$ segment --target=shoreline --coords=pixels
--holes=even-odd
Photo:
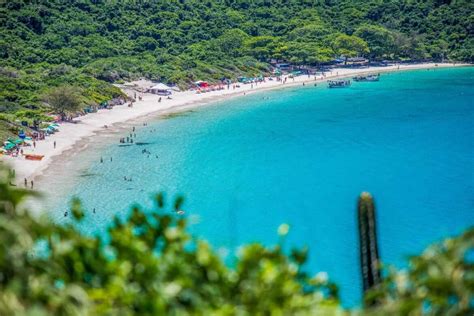
[[[304,83],[320,84],[328,80],[375,73],[383,73],[414,70],[460,67],[471,66],[468,64],[448,64],[422,63],[424,64],[361,68],[338,68],[334,69],[324,77],[319,76],[316,81],[313,76],[309,77],[304,75],[290,79],[284,84],[275,80],[254,84],[252,89],[250,84],[241,84],[240,88],[220,90],[197,95],[195,91],[174,92],[171,100],[162,97],[162,102],[158,103],[159,95],[143,94],[143,100],[135,102],[132,108],[125,106],[116,106],[112,109],[102,109],[95,113],[88,114],[75,119],[75,123],[61,123],[58,132],[48,137],[44,140],[36,143],[36,148],[28,147],[24,148],[25,153],[40,154],[46,156],[40,161],[33,161],[18,157],[3,156],[1,160],[15,170],[16,176],[16,182],[18,186],[22,185],[24,178],[35,181],[39,177],[49,168],[54,166],[54,161],[65,154],[70,157],[87,148],[87,146],[76,146],[88,139],[104,132],[112,133],[121,129],[125,128],[124,124],[131,124],[135,121],[142,121],[147,118],[165,116],[201,107],[232,98],[254,93],[300,86]],[[56,148],[53,147],[56,141]],[[104,128],[105,124],[109,128]]]

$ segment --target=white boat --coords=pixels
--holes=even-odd
[[[349,80],[329,80],[328,83],[329,88],[341,88],[348,87],[351,85],[351,81]]]
[[[354,77],[353,80],[359,82],[370,82],[379,81],[379,79],[380,75],[378,74],[376,75],[358,76]]]

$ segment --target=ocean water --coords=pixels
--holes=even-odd
[[[131,204],[136,202],[151,207],[153,193],[165,191],[170,198],[182,192],[186,198],[184,209],[192,224],[191,230],[195,236],[207,239],[216,247],[233,254],[240,244],[257,241],[272,245],[278,241],[277,228],[283,222],[292,226],[285,242],[288,247],[310,246],[310,258],[305,270],[312,272],[327,271],[331,279],[339,284],[343,306],[354,306],[360,303],[361,293],[356,216],[356,199],[362,191],[370,191],[376,199],[380,255],[383,263],[405,267],[407,256],[418,253],[431,243],[462,231],[474,223],[474,68],[425,70],[382,75],[379,83],[355,83],[348,89],[329,89],[323,84],[248,95],[163,119],[149,120],[146,127],[137,122],[137,141],[149,144],[120,147],[117,139],[128,134],[123,131],[98,137],[88,144],[89,149],[57,164],[43,183],[44,190],[55,193],[50,203],[50,217],[59,222],[68,221],[63,215],[72,196],[80,197],[89,211],[96,208],[96,214],[90,214],[80,228],[89,233],[102,233],[115,214],[125,216]],[[133,178],[132,182],[123,181],[124,176]],[[143,149],[148,150],[152,155],[142,154]]]

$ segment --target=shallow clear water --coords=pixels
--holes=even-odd
[[[80,196],[89,210],[96,208],[97,214],[90,216],[81,228],[88,232],[102,231],[114,214],[125,215],[132,201],[151,206],[150,194],[163,190],[170,196],[185,192],[187,217],[199,217],[199,222],[191,227],[194,234],[210,240],[214,246],[232,249],[245,242],[258,241],[273,245],[278,239],[276,231],[280,223],[289,223],[292,228],[285,244],[310,247],[309,271],[326,271],[340,286],[342,300],[345,306],[357,305],[361,295],[355,201],[362,190],[371,192],[376,199],[380,254],[383,262],[403,266],[407,255],[418,253],[429,244],[445,236],[458,233],[474,223],[474,126],[474,68],[463,68],[386,74],[376,83],[355,83],[348,89],[332,89],[311,86],[261,93],[231,100],[171,118],[159,120],[137,129],[137,141],[151,143],[145,146],[118,147],[118,138],[127,134],[110,135],[105,139],[98,138],[92,148],[59,165],[58,169],[69,168],[69,177],[48,178],[45,188],[58,194],[51,215],[60,222],[72,195]],[[133,182],[124,182],[123,176],[133,177]],[[149,156],[140,152],[145,148],[153,154]],[[99,163],[99,156],[104,156],[105,163]]]

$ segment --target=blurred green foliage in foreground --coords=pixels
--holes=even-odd
[[[182,198],[168,205],[161,194],[156,195],[156,207],[152,210],[133,209],[126,221],[115,220],[109,231],[110,239],[106,242],[97,237],[82,235],[73,224],[60,225],[30,215],[20,204],[33,192],[10,186],[11,173],[3,167],[0,171],[0,315],[324,315],[369,314],[418,315],[423,313],[437,315],[468,315],[472,308],[472,296],[474,284],[473,263],[466,254],[473,250],[474,230],[430,248],[420,256],[413,258],[408,272],[390,271],[383,285],[369,294],[380,303],[371,310],[345,311],[339,306],[336,286],[328,280],[326,274],[321,272],[311,278],[302,268],[307,258],[307,249],[294,249],[288,256],[283,252],[281,244],[268,248],[258,244],[251,244],[242,248],[232,268],[226,266],[218,255],[206,242],[192,238],[186,231],[186,221],[174,213],[181,208]],[[74,201],[70,214],[78,223],[88,214],[82,210],[79,202]],[[277,230],[282,240],[288,232],[288,226],[284,224]]]

